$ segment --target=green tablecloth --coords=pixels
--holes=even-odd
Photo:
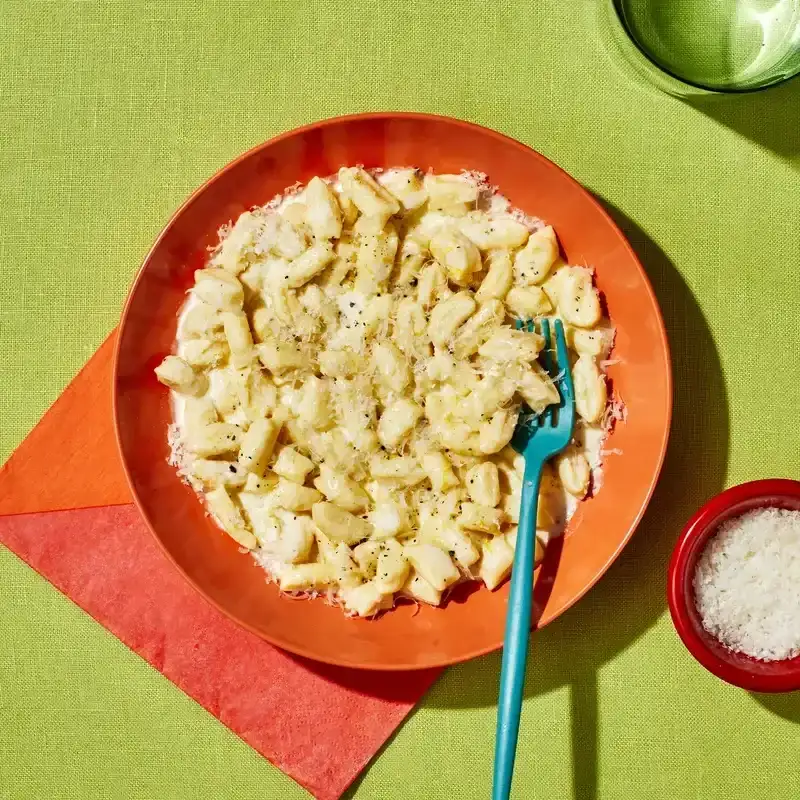
[[[687,104],[634,81],[607,54],[595,30],[595,2],[451,0],[440,4],[418,0],[159,2],[112,0],[2,0],[0,12],[0,457],[6,457],[114,325],[129,282],[155,234],[186,194],[237,153],[285,129],[326,116],[364,110],[403,109],[449,114],[487,125],[528,143],[564,167],[608,204],[636,247],[657,288],[675,350],[676,422],[666,469],[650,511],[623,557],[583,602],[535,638],[516,776],[527,797],[795,800],[800,796],[800,696],[756,697],[721,684],[689,658],[673,631],[664,602],[665,561],[681,524],[703,499],[735,481],[800,473],[800,439],[795,418],[800,402],[800,224],[800,81],[755,96]],[[0,553],[0,798],[303,798],[306,794],[4,549]],[[483,798],[489,795],[498,657],[491,656],[448,671],[354,790],[356,798]]]

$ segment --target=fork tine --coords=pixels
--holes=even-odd
[[[544,346],[542,352],[542,359],[544,363],[544,367],[547,372],[551,374],[552,368],[552,359],[550,333],[550,327],[549,320],[543,318],[541,321],[542,336],[544,340]]]
[[[557,363],[561,376],[557,383],[561,396],[561,400],[560,407],[572,406],[572,400],[574,396],[574,388],[564,330],[562,320],[556,320],[554,325],[555,329],[555,339]]]
[[[548,319],[542,319],[541,322],[542,335],[544,340],[544,346],[542,352],[542,360],[545,371],[552,377],[554,372],[550,323]],[[539,416],[540,425],[553,426],[555,421],[553,406],[548,406]]]

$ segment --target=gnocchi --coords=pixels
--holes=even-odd
[[[438,606],[452,585],[475,578],[493,590],[509,575],[514,557],[525,461],[509,446],[523,403],[536,415],[561,399],[552,377],[538,362],[545,342],[537,332],[515,329],[515,321],[556,315],[566,323],[578,417],[574,442],[544,469],[537,520],[536,561],[541,561],[546,537],[560,533],[575,505],[591,491],[609,398],[603,367],[613,347],[615,330],[604,313],[592,270],[561,261],[556,231],[513,210],[475,174],[437,175],[410,168],[376,171],[344,166],[333,178],[315,178],[285,197],[246,212],[220,232],[220,242],[200,271],[179,321],[176,349],[155,370],[156,378],[171,390],[175,419],[171,440],[180,475],[201,495],[216,523],[260,564],[284,592],[320,593],[354,616],[369,617],[392,606],[399,596]]]

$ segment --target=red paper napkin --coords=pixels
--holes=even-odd
[[[134,506],[119,462],[111,415],[112,334],[100,348],[0,471],[0,541],[265,757],[321,800],[338,799],[438,676],[438,670],[397,674],[374,673],[326,666],[291,656],[239,627],[201,598],[163,556]]]

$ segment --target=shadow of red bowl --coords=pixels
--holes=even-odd
[[[786,479],[771,479],[746,483],[727,490],[712,499],[698,511],[685,527],[673,552],[668,569],[668,602],[673,622],[680,637],[697,661],[716,676],[733,685],[755,692],[786,692],[800,689],[800,656],[791,659],[766,662],[730,650],[704,629],[696,606],[692,582],[696,566],[706,544],[723,522],[753,509],[765,507],[776,507],[800,511],[800,482]]]

